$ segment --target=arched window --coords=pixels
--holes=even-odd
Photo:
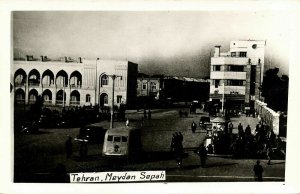
[[[87,94],[86,97],[86,102],[90,102],[91,101],[91,97],[90,94]]]
[[[108,104],[108,96],[106,96],[108,95],[104,96],[104,104]]]
[[[150,86],[151,84],[151,91],[155,91],[157,88],[157,87],[155,82],[151,82]]]
[[[101,78],[101,86],[108,85],[109,83],[109,77],[107,75],[103,75]]]

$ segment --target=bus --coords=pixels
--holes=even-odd
[[[115,128],[107,130],[105,135],[104,138],[103,150],[102,155],[105,157],[125,158],[129,161],[139,159],[141,151],[142,146],[141,141],[141,133],[140,129],[133,128],[129,127],[118,127],[120,128]]]

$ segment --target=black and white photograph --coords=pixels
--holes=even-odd
[[[144,10],[26,10],[18,9],[10,11],[10,62],[7,74],[10,83],[10,114],[6,120],[9,122],[11,138],[10,148],[12,184],[22,183],[76,185],[117,185],[138,186],[143,184],[214,183],[274,183],[284,186],[287,179],[286,174],[288,161],[289,137],[290,130],[296,130],[288,125],[291,102],[290,81],[293,28],[292,24],[293,12],[283,9],[254,9]]]

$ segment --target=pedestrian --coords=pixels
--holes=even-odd
[[[181,119],[183,112],[182,114],[182,110],[179,110],[179,115]]]
[[[253,167],[255,181],[261,181],[259,182],[263,181],[262,175],[263,173],[263,169],[261,165],[260,166],[260,162],[258,159],[255,166],[254,164],[254,169]]]
[[[213,148],[212,144],[210,144],[207,146],[208,154],[213,154]]]
[[[268,161],[267,164],[270,165],[271,165],[271,156],[273,151],[270,145],[267,147],[267,149],[266,153]]]
[[[70,158],[73,152],[72,145],[73,147],[72,142],[72,137],[69,136],[65,143],[66,152],[67,158]]]
[[[147,113],[145,108],[144,111],[144,119],[147,119]]]
[[[201,167],[202,167],[204,168],[206,163],[207,155],[207,151],[203,143],[202,142],[199,146],[198,151],[199,152],[197,152],[200,158]]]
[[[249,134],[247,135],[251,134],[251,128],[249,124],[245,129],[245,134]]]
[[[197,126],[195,122],[193,121],[191,126],[192,132],[193,133],[195,133]]]
[[[85,158],[87,156],[88,150],[87,142],[84,140],[81,142],[80,149],[80,156],[81,158]]]
[[[244,133],[242,124],[240,123],[239,122],[238,129],[238,135],[241,137],[243,137]]]
[[[126,127],[129,127],[129,119],[127,118],[125,125],[126,123]]]
[[[233,125],[231,121],[228,125],[229,133],[230,134],[232,134],[233,129]]]
[[[149,108],[148,113],[148,120],[151,120],[151,110]]]
[[[179,131],[178,136],[179,141],[183,142],[183,136],[181,132],[180,133]]]
[[[176,161],[178,167],[181,167],[182,165],[183,150],[183,146],[181,141],[177,138],[176,137],[174,144],[174,154]]]

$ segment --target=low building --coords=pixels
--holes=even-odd
[[[160,76],[151,76],[141,73],[138,74],[137,83],[137,97],[152,97],[158,100],[159,98],[160,100],[161,83],[162,80]]]
[[[112,99],[112,94],[114,91],[114,102],[117,106],[122,103],[128,104],[135,103],[138,66],[137,64],[127,61],[104,60],[100,59],[88,60],[80,58],[73,60],[69,58],[65,58],[62,60],[51,60],[44,56],[39,59],[34,59],[33,56],[26,56],[26,60],[14,60],[11,69],[11,83],[13,83],[14,98],[16,104],[33,104],[39,95],[43,97],[45,106],[79,106],[90,105],[111,106]]]

